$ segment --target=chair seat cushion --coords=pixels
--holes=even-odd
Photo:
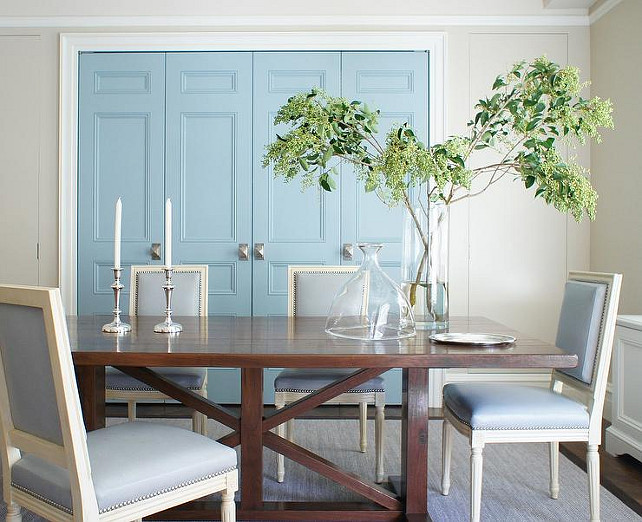
[[[444,387],[444,405],[461,421],[475,430],[584,429],[589,427],[589,415],[584,405],[547,389],[528,386],[511,385],[488,383],[473,383],[469,384],[449,384]]]
[[[329,369],[287,369],[280,372],[274,382],[275,391],[286,391],[304,393],[310,393],[322,388],[335,381],[346,377],[355,372],[357,370],[349,368]],[[379,392],[385,391],[384,384],[384,380],[382,376],[378,376],[348,391],[348,393]]]
[[[203,386],[205,380],[207,368],[170,368],[152,368],[157,373],[183,387],[192,390],[200,390]],[[106,371],[105,381],[107,390],[120,391],[158,392],[155,389],[129,376],[114,368],[108,367]]]
[[[99,511],[103,513],[127,505],[219,475],[236,468],[238,459],[235,450],[187,430],[172,426],[142,422],[129,422],[87,433],[87,439],[91,470]],[[72,505],[69,475],[66,470],[32,455],[26,455],[12,467],[12,485],[70,513]]]

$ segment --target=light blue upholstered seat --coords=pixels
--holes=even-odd
[[[143,269],[132,275],[133,279],[130,291],[136,294],[132,301],[134,309],[130,311],[130,315],[155,315],[159,317],[159,322],[164,313],[165,299],[162,285],[165,281],[165,274],[159,267],[153,266],[146,271]],[[197,316],[202,315],[204,304],[200,300],[202,282],[200,271],[179,271],[181,267],[176,267],[172,279],[175,288],[172,297],[173,316]],[[175,382],[190,389],[200,389],[203,385],[207,372],[206,368],[158,368],[154,370]],[[147,385],[110,367],[106,373],[106,390],[149,391],[157,391]]]
[[[87,433],[87,442],[91,468],[91,474],[99,509],[102,513],[188,485],[225,473],[236,468],[237,456],[233,449],[181,428],[143,422],[130,422]],[[12,466],[12,485],[63,509],[72,513],[72,498],[68,471],[62,468],[31,455],[26,455]]]
[[[206,369],[194,368],[156,368],[155,371],[160,374],[179,385],[192,390],[200,390],[203,386],[206,375]],[[127,391],[142,391],[157,392],[154,388],[113,368],[109,367],[106,370],[106,388],[110,390]]]
[[[474,429],[494,430],[531,429],[574,429],[589,428],[589,415],[585,406],[573,400],[544,388],[506,384],[484,383],[451,383],[444,386],[444,404],[459,420]]]
[[[288,267],[288,314],[292,316],[327,316],[336,293],[359,268],[349,266],[293,265]],[[368,404],[374,404],[375,410],[376,482],[382,482],[384,477],[383,462],[383,437],[385,397],[384,377],[378,376],[347,391],[331,400],[336,404],[359,404],[360,450],[365,453],[367,446],[367,412]],[[275,398],[275,407],[280,408],[322,388],[347,377],[358,370],[349,368],[302,368],[300,369],[285,369],[278,374],[274,382]],[[277,481],[282,482],[285,476],[284,457],[278,453],[277,460]],[[287,422],[288,440],[293,440],[294,421]],[[284,436],[283,424],[277,428],[277,435]],[[355,314],[360,314],[361,310],[355,310]]]
[[[172,282],[175,287],[172,297],[173,316],[200,316],[207,315],[207,266],[199,265],[179,265],[174,267]],[[162,267],[155,265],[153,266],[132,266],[131,283],[130,315],[158,316],[160,323],[164,315],[165,303],[165,295],[162,286],[165,281],[165,273]],[[162,399],[166,397],[150,386],[114,368],[107,367],[105,380],[108,399],[128,400],[128,418],[133,421],[136,417],[136,400]],[[174,367],[162,367],[153,369],[157,373],[179,385],[206,396],[207,368],[195,367],[178,368]],[[193,415],[193,430],[207,435],[207,418],[196,411]]]
[[[91,522],[130,522],[211,494],[221,493],[221,521],[235,522],[234,495],[238,488],[237,455],[233,449],[198,434],[177,427],[138,422],[121,424],[87,433],[84,426],[60,289],[0,285],[0,435],[0,454],[4,479],[3,496],[7,506],[6,522],[21,522],[23,507],[49,520],[80,520]]]
[[[287,369],[280,372],[274,382],[275,391],[280,392],[290,391],[288,392],[310,393],[322,388],[343,377],[347,377],[356,370],[348,368],[334,369],[328,369],[324,368],[318,369],[312,369]],[[385,392],[383,376],[378,376],[352,389],[346,393]]]
[[[598,447],[601,442],[602,414],[613,340],[622,275],[585,272],[571,272],[565,286],[556,339],[557,347],[577,356],[578,362],[576,368],[553,370],[550,388],[498,383],[450,383],[443,388],[444,414],[442,445],[442,494],[448,495],[450,487],[450,470],[453,428],[467,436],[471,445],[471,522],[481,521],[481,504],[483,449],[486,444],[505,443],[549,442],[550,474],[550,496],[557,500],[559,491],[559,441],[582,441],[587,443],[587,465],[590,505],[590,521],[600,521],[599,504],[599,464]],[[566,386],[574,390],[573,399],[561,394]]]

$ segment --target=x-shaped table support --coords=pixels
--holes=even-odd
[[[241,368],[242,401],[240,417],[196,393],[178,385],[148,368],[123,366],[117,366],[119,370],[190,407],[231,428],[233,432],[221,438],[219,442],[231,447],[241,444],[241,511],[247,514],[262,512],[266,505],[263,498],[263,445],[355,492],[381,507],[371,512],[372,520],[396,519],[406,514],[425,512],[427,489],[426,467],[421,465],[421,459],[427,457],[427,424],[412,422],[413,419],[427,419],[427,400],[423,399],[425,394],[416,394],[416,385],[428,386],[428,370],[420,368],[404,369],[405,412],[402,424],[402,471],[401,494],[404,502],[388,490],[343,470],[333,463],[296,444],[274,434],[270,430],[383,373],[390,368],[372,368],[360,369],[340,380],[334,382],[279,410],[265,418],[263,414],[263,368]],[[408,440],[419,442],[408,449]],[[409,386],[409,382],[419,379],[419,383]],[[419,520],[430,520],[422,515]]]

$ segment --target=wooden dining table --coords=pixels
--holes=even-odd
[[[105,427],[105,366],[113,366],[233,430],[219,442],[232,447],[240,446],[241,493],[237,514],[238,520],[428,520],[428,456],[429,368],[568,368],[577,365],[577,358],[549,344],[480,317],[457,317],[450,320],[450,332],[498,333],[516,336],[515,343],[501,346],[448,345],[431,342],[429,330],[418,330],[417,335],[408,339],[385,341],[358,341],[330,336],[324,332],[324,319],[308,317],[175,317],[184,327],[181,334],[159,334],[152,332],[158,317],[131,317],[132,331],[124,335],[101,333],[101,326],[111,319],[104,316],[70,316],[67,321],[84,418],[87,431]],[[345,471],[335,464],[272,432],[273,428],[392,368],[402,368],[401,471],[396,492]],[[364,499],[360,502],[271,502],[263,498],[263,450],[265,446],[353,491]],[[264,368],[354,368],[354,373],[268,415],[264,412],[263,389]],[[188,367],[232,367],[241,369],[241,396],[240,415],[217,404],[160,376],[152,368],[161,366]],[[219,504],[202,499],[151,517],[163,520],[215,520],[220,517]]]

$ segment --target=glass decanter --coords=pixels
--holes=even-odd
[[[415,335],[415,323],[411,307],[405,294],[401,289],[381,268],[378,257],[382,244],[358,244],[364,256],[363,261],[359,269],[338,291],[332,303],[326,323],[326,332],[339,337],[363,340],[381,340],[405,338]]]

